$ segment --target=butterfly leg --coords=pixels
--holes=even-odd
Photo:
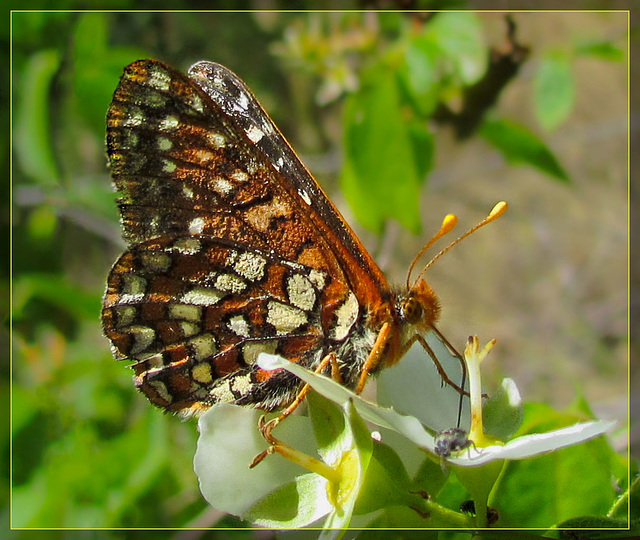
[[[310,388],[309,384],[305,384],[293,401],[280,415],[269,421],[265,421],[264,416],[260,418],[259,429],[262,435],[271,446],[256,457],[251,465],[252,469],[268,455],[277,452],[284,448],[288,450],[289,447],[274,437],[271,433],[274,428],[283,420],[295,411],[305,398]],[[341,382],[341,376],[335,353],[331,352],[325,356],[315,369],[315,373],[322,373],[330,363],[331,367],[332,378],[338,382]]]
[[[358,383],[355,390],[355,394],[360,394],[363,390],[369,374],[378,366],[381,360],[391,333],[391,325],[387,322],[382,326],[370,353],[363,366]]]
[[[420,344],[427,352],[432,359],[439,374],[443,382],[454,389],[460,394],[468,397],[470,392],[466,391],[450,379],[437,357],[435,353],[428,344],[424,338],[420,334],[416,334],[412,340],[408,344],[407,350],[417,339]],[[462,365],[462,369],[466,371],[466,366],[463,359],[458,356]]]

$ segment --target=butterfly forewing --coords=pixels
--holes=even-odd
[[[266,156],[270,165],[281,174],[280,189],[287,190],[300,203],[307,207],[305,213],[314,225],[316,242],[325,242],[342,265],[356,294],[362,301],[372,305],[380,301],[379,292],[388,288],[386,279],[378,267],[334,206],[314,179],[244,82],[224,66],[212,62],[202,61],[193,65],[189,70],[189,74],[213,100],[229,113],[237,125]]]
[[[189,412],[218,401],[244,403],[268,409],[288,404],[300,385],[284,371],[275,376],[258,369],[254,362],[260,352],[273,352],[312,367],[348,335],[362,312],[362,304],[379,302],[383,276],[251,94],[236,76],[219,65],[193,66],[194,80],[156,61],[138,61],[126,68],[107,115],[107,144],[114,183],[121,196],[119,203],[125,236],[130,248],[112,268],[104,301],[103,317],[105,332],[112,342],[117,357],[133,360],[137,384],[153,403],[170,410]]]

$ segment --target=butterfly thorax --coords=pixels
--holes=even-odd
[[[345,384],[350,387],[354,387],[365,363],[376,347],[380,346],[380,357],[369,373],[374,374],[381,369],[389,367],[398,362],[415,339],[416,334],[424,334],[430,330],[439,317],[440,311],[439,302],[433,290],[423,280],[419,280],[412,288],[389,291],[388,297],[376,305],[364,306],[361,315],[341,344],[336,349],[338,360],[341,365]]]
[[[440,317],[440,303],[434,291],[422,278],[416,284],[409,289],[401,289],[394,293],[392,301],[388,305],[393,309],[380,310],[386,314],[386,320],[379,320],[374,326],[380,331],[384,323],[389,324],[391,334],[383,357],[378,369],[389,367],[398,362],[406,352],[407,348],[415,341],[415,335],[428,333]],[[373,319],[380,317],[380,311]]]

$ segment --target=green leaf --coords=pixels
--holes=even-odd
[[[505,120],[485,120],[481,126],[480,133],[484,138],[502,152],[506,160],[513,163],[524,163],[532,166],[562,182],[570,182],[568,175],[549,148],[535,135],[522,126]]]
[[[629,518],[633,522],[640,525],[640,477],[636,476],[628,489],[621,495],[617,498],[609,512],[607,514],[608,517],[619,519],[625,519]]]
[[[409,135],[413,149],[415,159],[416,173],[419,181],[424,181],[431,170],[432,170],[435,150],[435,144],[433,135],[429,130],[426,122],[416,119],[412,119],[408,124]]]
[[[500,525],[506,527],[548,527],[571,518],[587,515],[606,515],[616,497],[612,483],[615,454],[604,437],[599,437],[580,445],[564,448],[549,454],[525,460],[509,462],[497,486],[490,504],[500,512]],[[571,425],[585,418],[579,416],[555,411],[546,405],[526,404],[523,424],[518,432],[518,436],[534,433],[541,433]]]
[[[625,519],[615,519],[603,516],[583,516],[567,520],[557,525],[556,528],[561,529],[597,529],[583,532],[580,537],[591,540],[612,540],[616,538],[625,539],[636,538],[640,531],[640,526],[636,525],[629,528],[629,522]],[[572,534],[568,534],[561,532],[560,539],[566,539],[576,538]],[[612,529],[621,529],[619,532]]]
[[[139,452],[133,454],[138,455],[137,462],[129,463],[130,467],[126,470],[131,471],[124,481],[115,488],[111,489],[107,497],[105,516],[109,525],[113,526],[121,521],[121,515],[127,511],[149,488],[156,477],[160,474],[171,458],[170,442],[168,428],[169,418],[158,411],[154,412],[144,419],[148,421],[148,425],[144,425],[141,434],[147,436],[138,441]],[[131,437],[124,437],[124,442],[129,443]],[[114,457],[119,453],[113,452]]]
[[[66,310],[78,320],[86,320],[97,316],[100,311],[100,297],[96,294],[90,294],[78,289],[76,285],[67,284],[60,275],[44,274],[24,274],[14,281],[13,288],[13,318],[22,318],[24,309],[27,303],[34,298],[47,301]]]
[[[430,457],[424,459],[413,480],[413,491],[424,491],[428,493],[433,497],[437,496],[447,481],[449,474],[448,470],[444,468],[436,461]]]
[[[142,49],[126,48],[108,48],[107,35],[107,26],[111,15],[103,13],[94,13],[81,14],[75,31],[73,85],[77,105],[83,116],[88,119],[89,124],[94,131],[103,134],[104,128],[106,111],[111,100],[114,88],[125,66],[137,59],[149,56]]]
[[[377,514],[375,518],[367,524],[367,529],[358,535],[358,539],[375,540],[385,540],[391,537],[395,540],[435,540],[442,538],[437,530],[425,530],[433,527],[428,518],[421,517],[416,511],[405,506],[388,507],[381,513]],[[469,540],[469,533],[465,533],[465,540]],[[393,532],[388,530],[393,528]]]
[[[458,12],[456,13],[439,13],[427,27],[427,34],[438,46],[440,50],[456,67],[457,74],[461,81],[465,85],[473,84],[482,77],[486,70],[489,54],[478,15],[467,12]]]
[[[371,74],[359,92],[350,96],[345,106],[344,120],[345,130],[345,160],[341,181],[345,195],[358,220],[369,229],[380,232],[387,218],[395,219],[408,229],[416,233],[420,232],[419,191],[422,184],[417,172],[423,166],[417,165],[413,142],[407,123],[403,119],[396,79],[387,72],[380,71]]]
[[[593,57],[614,62],[622,62],[625,58],[625,52],[614,44],[608,41],[602,41],[598,42],[586,42],[577,46],[575,52],[580,55]]]
[[[59,52],[52,50],[43,50],[31,56],[27,61],[17,95],[19,95],[15,121],[15,147],[16,155],[22,169],[31,179],[44,186],[55,186],[59,181],[59,172],[55,158],[50,129],[50,92],[54,77],[58,71],[61,62]]]
[[[11,433],[12,437],[35,418],[39,411],[37,406],[35,397],[33,393],[22,387],[16,385],[12,388],[11,399]]]
[[[544,129],[550,131],[556,129],[566,120],[573,109],[575,101],[574,77],[569,57],[559,54],[551,54],[542,59],[536,71],[533,83],[534,93],[534,107],[538,121]]]
[[[122,512],[128,511],[149,488],[151,483],[166,467],[170,453],[166,429],[169,418],[156,411],[155,417],[142,417],[140,422],[130,424],[127,431],[110,440],[101,440],[94,424],[86,423],[76,423],[61,436],[49,444],[41,466],[36,469],[29,481],[14,489],[13,526],[38,528],[53,527],[78,527],[82,528],[111,527],[121,522]],[[127,460],[127,466],[123,467],[123,459]],[[132,468],[134,474],[126,476]]]
[[[57,216],[53,208],[49,206],[37,206],[29,215],[28,227],[30,232],[30,236],[36,240],[45,241],[51,238],[55,230],[57,223]]]
[[[404,65],[400,67],[400,76],[408,93],[420,112],[426,116],[432,113],[438,103],[440,87],[440,81],[438,67],[438,60],[439,50],[437,44],[432,39],[427,39],[422,35],[418,35],[408,43],[404,51]]]

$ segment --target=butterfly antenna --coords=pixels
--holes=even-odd
[[[508,205],[506,202],[502,201],[495,205],[486,218],[473,227],[435,255],[423,269],[414,281],[415,285],[425,273],[428,268],[443,255],[464,239],[482,227],[501,217],[506,212]],[[452,215],[448,215],[443,222],[443,225],[440,230],[428,244],[420,251],[419,256],[423,254],[436,240],[451,230],[455,226],[456,218]],[[443,232],[448,218],[453,218],[454,224],[447,231]],[[418,257],[415,258],[410,268],[410,273]],[[409,282],[409,277],[407,280],[407,287]]]
[[[453,230],[457,223],[457,217],[452,214],[448,214],[444,219],[439,230],[423,248],[419,252],[414,258],[408,270],[406,284],[408,290],[411,279],[411,274],[417,262],[432,245],[439,239]]]

